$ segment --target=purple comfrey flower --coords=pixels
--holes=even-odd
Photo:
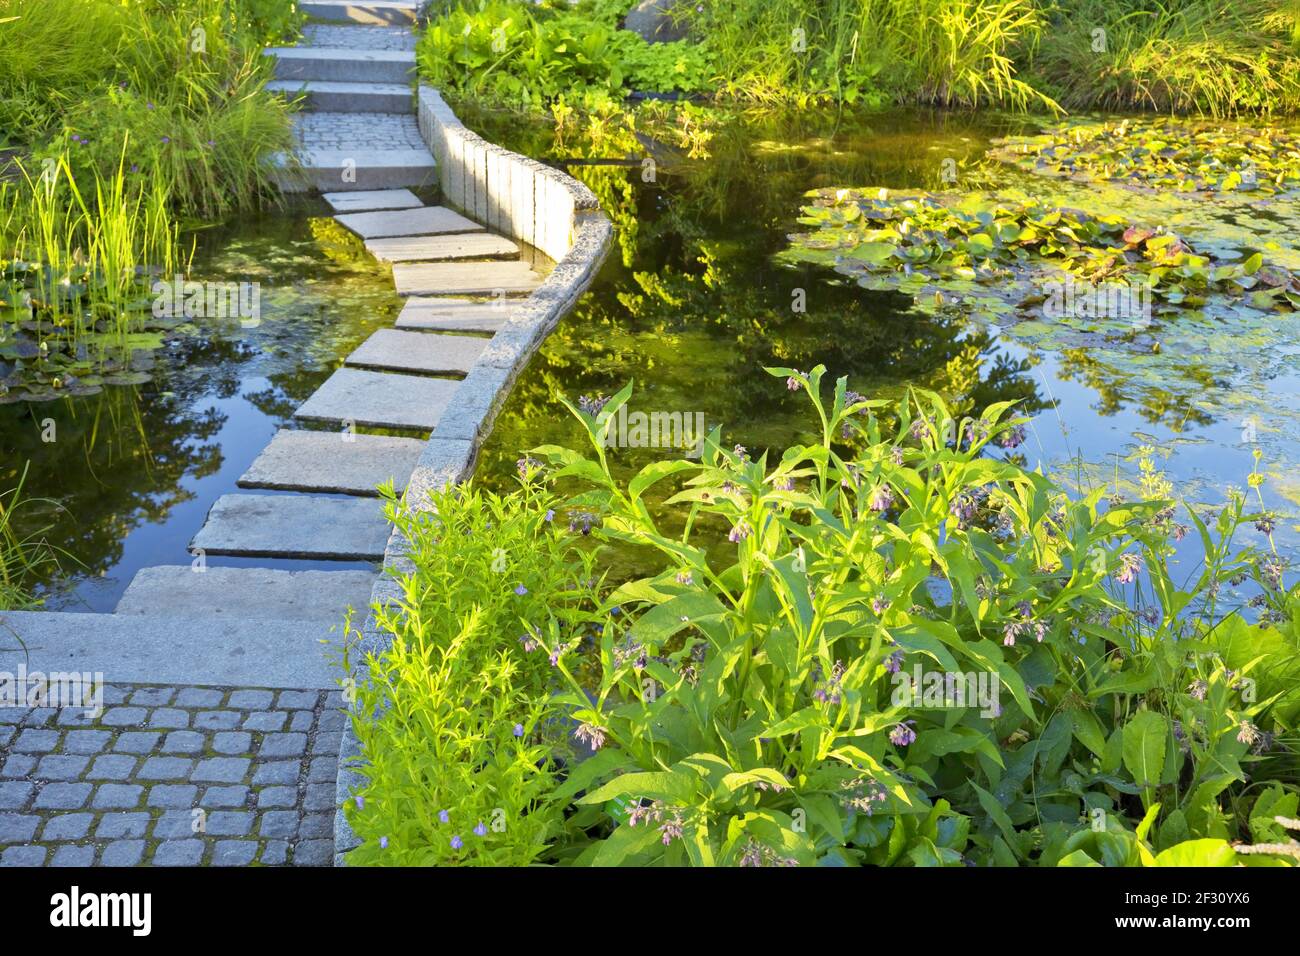
[[[906,720],[898,724],[890,731],[889,738],[890,742],[900,747],[909,745],[916,740],[917,735],[912,726],[915,722],[914,720]]]
[[[728,539],[731,543],[737,543],[742,540],[749,537],[752,533],[752,528],[745,519],[741,519],[729,532]]]
[[[589,534],[593,525],[597,519],[597,515],[586,511],[578,510],[569,512],[569,523],[568,528],[571,533],[580,529],[584,536]]]
[[[674,811],[674,815],[672,819],[665,822],[659,828],[662,835],[661,842],[666,846],[670,844],[674,840],[682,839],[683,833],[683,819],[680,811]]]
[[[584,721],[574,732],[574,737],[581,742],[585,743],[594,751],[599,750],[603,745],[606,738],[604,729]]]
[[[134,173],[138,172],[139,167],[135,164],[133,164],[130,169],[131,172]]]
[[[950,512],[957,520],[958,527],[963,529],[967,527],[977,514],[978,504],[974,496],[962,492],[950,505]]]
[[[381,849],[387,849],[388,845],[388,836],[381,836],[379,840],[379,845]]]
[[[868,816],[872,815],[878,804],[885,802],[887,798],[886,788],[876,780],[864,776],[841,783],[841,789],[848,791],[846,795],[840,798],[843,805],[863,813]]]
[[[609,400],[608,396],[600,395],[594,397],[590,397],[586,395],[582,395],[579,399],[578,404],[581,410],[594,418],[602,410]]]
[[[1008,449],[1013,449],[1024,443],[1026,436],[1025,428],[1021,425],[1017,425],[999,434],[997,441],[1002,447]]]
[[[527,588],[521,582],[514,590],[514,594],[521,596],[525,595],[529,593]]]
[[[526,456],[516,461],[516,469],[521,478],[527,478],[532,472],[541,470],[543,463],[529,456]]]
[[[1182,541],[1189,532],[1190,529],[1185,524],[1175,524],[1170,532],[1175,541]]]
[[[161,143],[167,144],[171,142],[170,137],[166,136],[161,136]]]
[[[773,485],[776,490],[789,492],[794,490],[795,486],[795,479],[792,477],[788,477]]]
[[[1138,555],[1126,552],[1120,556],[1120,567],[1113,577],[1118,582],[1126,585],[1134,582],[1142,569],[1142,562]]]
[[[486,835],[488,829],[480,820],[472,831],[477,836],[482,837]]]
[[[446,809],[439,811],[438,817],[441,823],[449,823],[449,813]]]
[[[357,809],[364,809],[365,804],[365,800],[364,796],[360,795],[356,795],[354,798],[354,802]]]
[[[1275,527],[1275,517],[1270,513],[1264,513],[1258,517],[1254,524],[1255,528],[1262,533],[1267,534],[1271,534]]]
[[[548,523],[553,521],[555,514],[554,509],[548,509],[544,516],[544,521],[548,522]]]
[[[687,587],[693,585],[693,573],[689,570],[678,571],[675,577],[676,582]]]
[[[891,448],[890,454],[892,463],[896,466],[902,466],[904,463],[904,451],[902,447],[896,445]]]
[[[151,102],[146,102],[146,107],[148,110],[152,110],[155,108],[153,103]]]
[[[457,850],[461,849],[463,846],[463,839],[458,835],[453,835],[450,841],[450,845],[452,849]]]
[[[791,391],[799,391],[802,387],[802,383],[797,377],[792,376],[787,378],[787,389]],[[805,374],[795,369],[796,375],[802,376]]]
[[[1239,723],[1239,731],[1237,735],[1237,740],[1243,744],[1252,745],[1256,743],[1260,738],[1260,731],[1252,722],[1244,720]]]
[[[888,601],[883,595],[879,595],[871,600],[871,608],[874,613],[881,616],[890,606]]]
[[[853,390],[846,390],[844,399],[844,403],[846,408],[866,401],[866,396]]]
[[[541,646],[539,641],[531,631],[521,636],[519,640],[525,652],[530,653]]]
[[[886,662],[885,666],[888,673],[892,674],[896,674],[900,672],[905,658],[905,653],[900,649],[892,652]]]
[[[733,451],[734,455],[742,461],[748,461],[749,457],[746,446],[739,444],[735,444]]]
[[[1283,566],[1280,560],[1274,556],[1269,556],[1261,562],[1258,569],[1266,584],[1275,589],[1280,586],[1283,574]]]
[[[882,513],[888,510],[891,506],[894,500],[892,490],[888,484],[880,484],[875,487],[870,494],[868,501],[869,508],[876,513]]]
[[[845,668],[842,662],[836,660],[829,678],[824,679],[819,666],[813,674],[815,687],[812,695],[814,699],[823,704],[839,704],[841,700],[841,683]]]
[[[525,732],[524,726],[520,723],[516,723],[513,728],[512,733],[517,738],[523,737]]]
[[[1206,681],[1197,679],[1188,686],[1188,693],[1195,699],[1201,701],[1205,701],[1208,690],[1208,685]]]

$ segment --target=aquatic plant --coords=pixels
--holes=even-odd
[[[60,551],[51,544],[47,536],[51,523],[20,522],[18,515],[36,509],[47,509],[54,506],[54,502],[27,496],[25,490],[30,463],[24,465],[15,486],[0,492],[0,610],[19,610],[36,608],[43,602],[35,592],[35,584],[40,578],[59,566]]]

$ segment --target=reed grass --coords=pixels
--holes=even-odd
[[[23,522],[16,520],[19,513],[40,507],[57,507],[56,503],[47,499],[26,497],[25,489],[30,463],[24,465],[15,487],[0,493],[0,610],[16,610],[37,608],[43,601],[33,592],[34,581],[59,566],[60,550],[50,544],[46,536],[51,524]]]

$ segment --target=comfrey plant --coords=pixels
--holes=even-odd
[[[1234,855],[1229,842],[1247,834],[1231,804],[1278,701],[1241,694],[1259,662],[1220,636],[1259,628],[1215,611],[1218,587],[1260,565],[1249,553],[1227,557],[1231,534],[1243,517],[1240,500],[1218,520],[1218,538],[1193,514],[1208,553],[1204,572],[1188,589],[1176,588],[1165,568],[1170,502],[1102,503],[1102,491],[1073,501],[1048,479],[995,453],[1024,439],[1006,404],[955,422],[939,396],[915,391],[901,404],[864,400],[839,380],[827,402],[821,369],[768,369],[811,400],[822,439],[775,456],[725,448],[714,431],[700,460],[656,461],[623,485],[611,476],[606,435],[632,386],[596,409],[569,408],[586,427],[595,458],[553,445],[533,450],[554,466],[546,479],[586,485],[567,507],[589,516],[583,534],[656,549],[665,559],[659,574],[622,584],[608,596],[594,675],[571,646],[543,646],[568,688],[552,700],[570,711],[576,740],[592,755],[572,768],[549,799],[572,805],[553,862],[597,865],[1024,864],[1157,862],[1164,851],[1184,862]],[[893,677],[918,663],[946,674],[996,676],[999,706],[981,709],[978,699],[899,703]],[[681,487],[653,514],[646,493],[670,478]],[[1271,650],[1294,657],[1294,629]],[[1130,593],[1143,584],[1152,594],[1134,610]]]

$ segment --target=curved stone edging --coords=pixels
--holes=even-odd
[[[407,500],[418,508],[427,504],[429,493],[471,477],[481,442],[488,434],[515,381],[543,341],[589,287],[611,247],[613,228],[591,190],[567,174],[487,141],[464,126],[434,88],[420,84],[417,109],[420,133],[435,156],[444,199],[491,229],[535,246],[558,263],[540,286],[512,310],[512,314],[462,380],[421,455],[406,489]],[[354,766],[362,754],[349,720],[344,727],[336,786],[335,865],[345,865],[345,854],[359,844],[341,808],[364,778]],[[356,661],[383,650],[388,642],[369,613],[352,653]],[[406,540],[394,529],[386,549],[383,569],[399,573],[409,570]],[[382,573],[371,594],[372,606],[400,596],[392,574]]]

